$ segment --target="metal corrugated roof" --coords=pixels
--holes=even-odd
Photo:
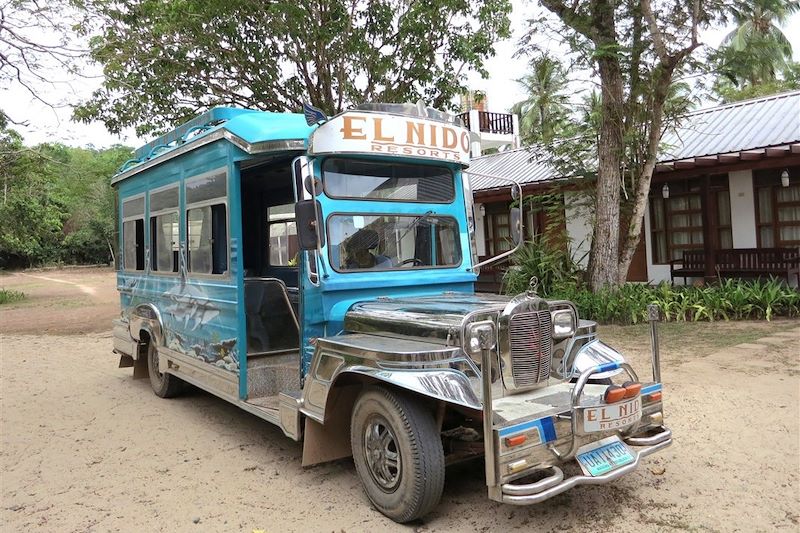
[[[472,160],[467,171],[473,191],[485,190],[509,187],[509,183],[504,181],[492,178],[491,176],[500,176],[514,179],[522,185],[552,180],[556,178],[556,171],[547,158],[539,148],[525,147],[483,156]]]
[[[744,101],[687,113],[677,129],[664,134],[659,164],[677,160],[785,145],[800,142],[800,90]],[[473,159],[467,172],[470,176],[473,191],[478,191],[508,187],[508,183],[489,177],[495,175],[514,178],[522,185],[551,181],[560,178],[548,157],[540,148],[527,147],[484,156]]]
[[[794,91],[761,98],[743,101],[693,112],[686,115],[678,128],[665,134],[662,143],[662,153],[659,163],[697,157],[715,155],[800,142],[800,91]]]

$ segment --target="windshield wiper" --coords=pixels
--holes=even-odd
[[[412,230],[418,225],[422,222],[428,220],[434,213],[431,209],[427,212],[419,217],[413,222],[409,226],[406,230],[401,236],[399,240],[401,240]]]

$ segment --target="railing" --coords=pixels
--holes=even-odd
[[[784,277],[788,280],[797,275],[800,284],[800,248],[749,248],[747,249],[722,249],[714,251],[711,259],[713,271],[711,275],[717,275],[721,277],[749,277],[774,275],[780,277]],[[675,277],[691,277],[702,276],[706,274],[706,250],[688,250],[683,252],[682,259],[670,261],[671,275],[673,282]]]
[[[478,131],[483,133],[504,134],[513,134],[513,115],[505,113],[497,113],[478,111]],[[470,120],[470,113],[468,112],[459,115],[466,128],[472,131]]]

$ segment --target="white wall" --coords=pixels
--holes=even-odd
[[[581,265],[581,267],[586,268],[588,262],[593,230],[593,218],[590,212],[588,196],[577,192],[565,192],[564,194],[566,229],[569,240],[569,244],[571,257]]]
[[[757,248],[754,193],[753,184],[752,170],[729,172],[729,187],[730,195],[733,248]]]

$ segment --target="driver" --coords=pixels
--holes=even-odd
[[[375,255],[369,250],[377,247],[379,243],[379,238],[376,231],[369,229],[361,229],[349,238],[345,244],[345,249],[348,256],[344,266],[348,269],[389,268],[393,266],[390,258],[384,255]]]

